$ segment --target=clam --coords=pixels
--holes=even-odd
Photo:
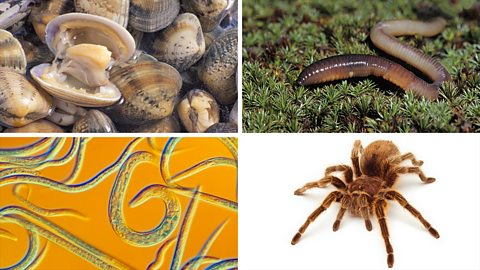
[[[237,36],[237,29],[235,28],[226,31],[211,44],[205,54],[199,69],[199,77],[220,104],[226,105],[234,103],[237,99],[237,91],[235,74],[237,67],[237,45],[238,41]]]
[[[66,13],[73,12],[74,10],[73,0],[51,0],[47,1],[39,1],[42,3],[38,6],[33,8],[29,18],[32,24],[37,35],[43,43],[45,41],[45,32],[47,24],[53,19],[58,16]]]
[[[183,13],[176,18],[166,29],[162,30],[153,43],[153,55],[160,61],[166,62],[174,67],[181,72],[189,68],[201,58],[205,51],[205,42],[199,20],[194,14],[188,13]]]
[[[233,124],[238,125],[238,101],[236,101],[230,112],[229,117],[229,122],[231,123],[235,123]]]
[[[49,62],[53,62],[54,56],[49,50],[47,45],[43,43],[38,44],[25,39],[23,40],[19,40],[23,49],[25,53],[27,65],[27,69],[31,68],[32,67],[41,63]]]
[[[186,95],[178,105],[178,114],[182,123],[187,131],[192,132],[204,132],[211,126],[219,122],[220,116],[219,107],[212,95],[205,91],[200,89],[195,89],[188,92]]]
[[[180,4],[179,0],[130,0],[130,13],[129,24],[136,29],[143,32],[155,32],[164,28],[173,22],[179,13],[180,9]]]
[[[237,125],[233,123],[216,123],[208,128],[205,132],[206,133],[236,133],[237,131]]]
[[[10,68],[16,71],[21,73],[25,73],[26,69],[26,57],[23,49],[19,41],[9,32],[5,30],[0,29],[0,68]]]
[[[35,121],[24,126],[15,128],[9,128],[4,131],[6,133],[63,133],[64,131],[62,128],[55,124],[49,121],[44,119],[40,119],[40,120]]]
[[[162,119],[151,123],[145,124],[135,129],[133,132],[146,133],[175,133],[180,132],[180,125],[177,119],[177,118],[172,115],[169,116]]]
[[[196,14],[199,18],[202,28],[205,32],[209,32],[213,30],[218,25],[225,15],[234,5],[236,1],[232,0],[183,0],[182,3],[186,11]]]
[[[46,41],[49,48],[56,55],[53,64],[41,64],[31,69],[31,76],[49,93],[58,98],[80,106],[91,107],[99,107],[112,105],[122,97],[119,91],[109,80],[107,71],[112,65],[127,61],[135,51],[135,44],[133,39],[126,29],[111,20],[98,16],[80,13],[69,13],[55,18],[47,25],[46,34]]]
[[[120,68],[116,68],[111,72],[110,79],[121,91],[123,98],[121,103],[115,105],[111,115],[117,121],[124,124],[135,124],[137,125],[151,121],[159,120],[172,114],[177,97],[182,85],[182,80],[178,71],[166,63],[149,61],[142,61]]]
[[[75,8],[76,12],[86,13],[105,17],[114,21],[126,28],[128,23],[129,7],[129,0],[75,0]]]
[[[86,115],[81,118],[74,124],[72,132],[85,133],[112,133],[117,132],[114,124],[108,116],[102,112],[98,110],[92,109],[87,112]]]
[[[22,21],[30,12],[35,0],[11,0],[7,1],[0,1],[0,29],[8,29],[15,32],[22,26],[24,22]]]
[[[9,69],[0,68],[0,122],[5,125],[13,127],[20,127],[49,115],[53,108],[51,98],[45,93],[41,89],[37,89],[33,84],[28,81],[25,75],[18,73]]]

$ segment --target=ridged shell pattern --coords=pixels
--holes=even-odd
[[[0,122],[5,125],[15,127],[23,126],[34,121],[45,117],[52,111],[52,103],[51,98],[42,91],[38,89],[31,83],[27,79],[24,75],[8,69],[0,68]]]
[[[9,32],[5,30],[0,29],[0,68],[9,68],[16,71],[21,73],[25,73],[26,69],[26,57],[23,49],[21,45],[17,39]]]
[[[183,13],[176,18],[172,24],[162,31],[155,40],[153,44],[153,54],[159,61],[163,61],[171,65],[181,72],[187,69],[197,62],[201,58],[205,51],[205,42],[201,26],[199,20],[194,14],[188,13]]]
[[[179,0],[130,0],[130,14],[129,23],[133,28],[143,32],[155,32],[159,30],[163,29],[169,25],[176,17],[179,13],[180,9],[180,4]]]
[[[114,124],[108,116],[102,112],[98,110],[93,109],[88,111],[86,115],[81,118],[74,124],[72,132],[87,133],[110,133],[117,132]]]
[[[237,45],[238,41],[236,28],[227,31],[214,41],[209,47],[204,56],[203,61],[199,70],[199,77],[208,88],[217,101],[222,104],[231,104],[235,102],[237,98],[236,80],[235,76],[237,65]]]
[[[101,16],[112,20],[116,22],[126,28],[128,24],[129,10],[129,0],[75,0],[75,10],[78,12]]]
[[[118,122],[126,124],[138,124],[161,119],[172,114],[177,96],[182,86],[182,80],[178,71],[166,63],[147,61],[142,61],[114,70],[111,74],[110,79],[118,88],[121,92],[123,97],[123,103],[117,105],[113,117],[119,117]]]

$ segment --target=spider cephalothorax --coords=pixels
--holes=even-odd
[[[377,218],[385,244],[387,253],[387,265],[392,268],[394,262],[393,249],[389,240],[389,234],[385,216],[385,208],[388,200],[395,200],[420,221],[423,225],[435,238],[439,238],[439,234],[403,196],[392,188],[400,174],[411,173],[418,174],[423,183],[433,183],[435,179],[426,177],[420,168],[424,161],[416,160],[412,153],[401,154],[396,146],[390,141],[379,140],[372,143],[363,150],[360,140],[356,140],[352,151],[351,158],[353,166],[343,165],[331,166],[326,169],[324,178],[314,182],[310,182],[295,191],[295,195],[302,195],[306,190],[316,187],[324,187],[328,184],[334,185],[338,190],[330,193],[323,202],[308,218],[293,238],[291,242],[292,246],[297,243],[308,226],[313,221],[334,202],[339,202],[341,206],[333,226],[334,231],[338,230],[343,215],[348,209],[353,215],[360,216],[364,219],[366,228],[370,231],[372,227],[370,215],[374,213]],[[344,181],[331,174],[335,172],[342,172]],[[413,166],[404,166],[400,164],[406,160],[410,160]]]

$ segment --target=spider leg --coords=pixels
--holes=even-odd
[[[397,167],[396,170],[396,172],[402,174],[409,173],[413,173],[418,174],[422,182],[426,183],[430,183],[435,182],[436,179],[431,177],[426,177],[423,172],[419,167]]]
[[[336,166],[331,166],[325,169],[325,177],[330,175],[331,173],[336,172],[343,172],[343,174],[345,181],[347,184],[352,182],[353,180],[353,172],[351,167],[347,165],[334,165]]]
[[[341,221],[349,205],[351,199],[350,195],[346,194],[344,194],[340,201],[341,205],[341,207],[337,215],[336,220],[333,225],[333,231],[337,231],[339,227]]]
[[[324,211],[335,201],[342,197],[344,195],[339,191],[333,191],[327,196],[319,207],[309,215],[307,219],[304,224],[300,227],[298,231],[293,238],[291,242],[292,245],[295,245],[300,239],[302,235],[310,224],[311,223]]]
[[[440,237],[438,232],[432,227],[430,223],[425,220],[419,211],[414,208],[399,192],[392,190],[391,190],[386,193],[386,198],[388,199],[397,201],[398,203],[408,211],[421,222],[426,229],[430,232],[430,234],[436,238]]]
[[[359,157],[362,153],[363,155],[363,148],[360,140],[356,140],[354,143],[354,145],[351,154],[351,158],[353,166],[353,171],[355,176],[358,177],[362,174],[361,173],[359,162]]]
[[[374,204],[375,212],[379,225],[381,229],[382,236],[384,240],[387,254],[387,263],[389,268],[393,267],[394,261],[393,247],[392,246],[389,239],[389,234],[387,225],[385,217],[385,212],[384,210],[386,206],[386,201],[382,198],[377,200]]]
[[[371,231],[372,229],[372,224],[370,220],[369,214],[369,210],[368,195],[366,194],[360,194],[359,198],[360,200],[360,213],[363,218],[364,218],[365,226],[368,231]]]
[[[421,160],[417,160],[414,155],[413,153],[409,152],[404,154],[396,156],[389,161],[396,163],[399,163],[406,160],[411,160],[412,164],[415,166],[422,166],[424,162]]]
[[[306,191],[309,189],[317,187],[320,188],[325,187],[326,185],[331,183],[333,185],[337,188],[342,190],[346,190],[346,186],[344,182],[338,178],[334,176],[327,176],[317,181],[311,182],[306,183],[305,185],[298,189],[293,193],[296,195],[301,195]]]

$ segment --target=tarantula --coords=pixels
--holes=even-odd
[[[436,178],[426,177],[420,168],[424,161],[416,160],[412,153],[400,154],[398,147],[390,141],[379,140],[369,144],[364,150],[360,141],[356,139],[351,154],[352,166],[342,165],[330,166],[325,171],[325,176],[320,180],[308,183],[295,191],[294,195],[300,195],[309,189],[317,187],[321,188],[330,183],[339,190],[330,193],[324,200],[320,207],[313,211],[292,239],[291,244],[295,245],[310,224],[334,202],[339,202],[341,206],[333,226],[333,231],[337,231],[343,216],[347,209],[355,216],[361,216],[364,220],[366,229],[371,232],[372,226],[369,216],[375,212],[386,247],[388,267],[392,267],[394,263],[393,249],[389,239],[389,234],[385,214],[385,208],[388,200],[395,200],[421,222],[434,238],[439,238],[439,234],[411,204],[398,192],[391,189],[400,174],[417,173],[423,183],[433,183]],[[400,166],[400,162],[411,159],[413,167]],[[330,174],[335,172],[343,173],[344,181]]]

